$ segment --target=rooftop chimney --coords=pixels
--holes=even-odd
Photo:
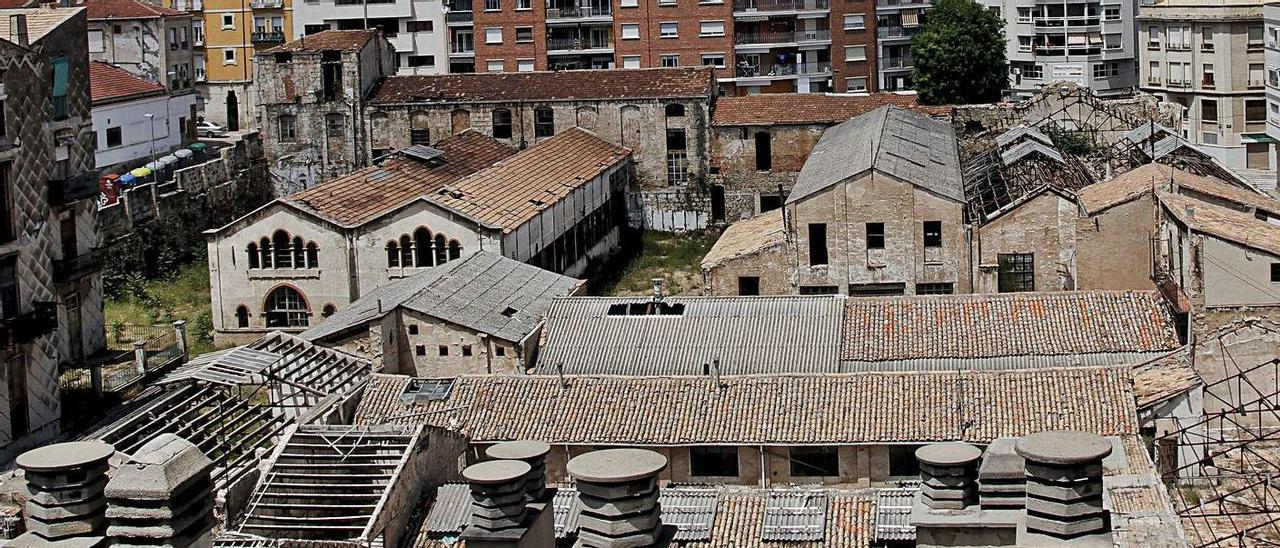
[[[12,542],[14,546],[38,546],[64,543],[79,546],[101,546],[105,540],[103,534],[105,501],[103,490],[107,482],[108,460],[114,453],[113,446],[97,441],[85,441],[47,445],[27,452],[17,457],[16,464],[24,470],[30,496],[24,510],[26,532]]]
[[[29,38],[26,15],[24,14],[12,14],[10,17],[10,40],[20,46],[26,47],[29,46]]]
[[[974,503],[976,496],[976,475],[977,463],[982,453],[976,446],[960,442],[947,442],[927,445],[918,449],[915,454],[920,464],[922,502],[928,507],[937,510],[962,510]]]
[[[1073,431],[1051,431],[1033,434],[1019,439],[1015,445],[1016,452],[1025,459],[1026,481],[1026,531],[1030,537],[1042,536],[1042,540],[1026,539],[1037,545],[1068,541],[1079,543],[1089,541],[1088,537],[1110,535],[1103,505],[1102,460],[1112,452],[1112,443],[1098,435]]]
[[[1025,505],[1026,481],[1025,460],[1014,451],[1016,438],[1000,438],[993,441],[987,448],[978,471],[980,506],[984,509],[1000,509],[1021,510]]]
[[[666,457],[653,451],[638,449],[608,449],[584,454],[569,460],[566,471],[576,480],[579,501],[582,508],[579,520],[578,545],[595,548],[618,548],[655,545],[662,534],[657,476],[667,465]]]
[[[529,465],[530,469],[524,478],[525,492],[528,500],[533,501],[542,500],[545,493],[545,465],[546,455],[550,452],[550,447],[547,443],[538,441],[513,441],[495,444],[486,450],[486,455],[492,459],[501,459],[521,461]]]
[[[463,477],[469,482],[473,502],[471,508],[471,525],[463,531],[461,538],[467,545],[482,548],[551,548],[555,545],[554,512],[548,501],[529,502],[527,483],[534,469],[525,461],[500,459],[484,462],[470,466],[463,471]],[[498,450],[527,455],[537,448],[527,444]]]
[[[214,494],[210,473],[215,464],[192,443],[174,434],[162,434],[141,447],[129,461],[119,467],[106,486],[108,528],[106,533],[114,546],[181,546],[195,548],[209,548],[212,544]]]
[[[664,297],[664,279],[656,277],[651,279],[653,294],[653,302],[658,303],[662,302]]]

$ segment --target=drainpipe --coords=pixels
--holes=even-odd
[[[764,445],[759,445],[760,461],[760,484],[761,488],[767,488],[767,459]]]

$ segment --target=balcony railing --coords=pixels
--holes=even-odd
[[[742,64],[735,68],[735,78],[776,78],[803,75],[807,76],[814,75],[831,74],[831,66],[829,62],[816,62],[814,63],[777,63],[761,67],[757,65]]]
[[[1101,24],[1101,18],[1096,15],[1092,16],[1046,17],[1039,17],[1034,19],[1034,26],[1037,28],[1049,28],[1078,27],[1097,26]]]
[[[743,45],[754,44],[784,44],[808,41],[829,41],[831,37],[829,30],[814,30],[810,31],[776,32],[762,32],[758,33],[740,32],[734,34],[735,44]]]
[[[1262,88],[1266,86],[1263,80],[1255,79],[1250,79],[1247,84],[1249,88]]]
[[[547,8],[546,15],[546,19],[581,19],[603,17],[612,17],[611,7],[607,6],[601,6],[599,7],[577,7]]]
[[[919,7],[931,5],[931,0],[877,0],[877,7],[893,8],[898,7]]]
[[[896,69],[909,68],[913,66],[911,58],[908,56],[889,56],[880,58],[880,65],[882,69]]]
[[[53,262],[53,275],[55,283],[64,283],[80,279],[89,274],[102,270],[104,255],[100,248],[94,248],[88,252],[67,258],[58,259]]]
[[[798,11],[810,11],[829,10],[829,0],[735,0],[733,5],[736,12],[775,12]]]
[[[284,31],[254,31],[251,36],[252,43],[279,43],[284,41]]]
[[[10,344],[25,344],[34,341],[58,328],[57,303],[53,302],[35,302],[31,311],[0,319],[0,346],[6,346]]]
[[[274,9],[283,7],[283,0],[250,0],[249,4],[252,9]]]
[[[469,10],[464,11],[450,11],[446,13],[446,24],[463,23],[471,23],[473,20],[473,12]]]
[[[877,36],[880,38],[908,38],[918,34],[920,27],[886,26],[881,26],[877,28]]]
[[[550,51],[572,51],[594,49],[607,49],[613,47],[611,43],[607,41],[595,41],[584,39],[571,38],[563,39],[557,39],[549,38],[547,41],[547,49]]]
[[[455,42],[450,44],[450,54],[467,55],[474,54],[474,47],[472,43],[461,43]]]
[[[85,199],[96,198],[99,193],[99,186],[97,178],[91,172],[63,179],[53,179],[48,182],[49,198],[50,203],[56,206],[61,206]]]

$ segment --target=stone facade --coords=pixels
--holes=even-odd
[[[1032,257],[1034,291],[1057,291],[1077,289],[1076,264],[1076,222],[1078,207],[1071,195],[1046,189],[973,230],[973,256],[975,264],[975,281],[973,290],[977,293],[995,293],[1001,290],[1000,254],[1026,254]]]
[[[722,187],[724,196],[724,216],[716,222],[734,222],[781,206],[810,152],[830,124],[780,125],[765,126],[717,126],[712,129],[709,154],[716,173],[709,178],[709,185]],[[768,145],[768,152],[762,149]]]
[[[1082,289],[1116,290],[1137,289],[1148,289],[1152,288],[1150,268],[1137,268],[1136,265],[1150,265],[1152,247],[1151,238],[1155,206],[1152,195],[1078,218],[1076,236],[1076,264],[1077,286]]]
[[[4,144],[21,143],[0,148],[0,232],[0,322],[0,364],[4,364],[4,382],[0,387],[0,446],[7,457],[57,434],[61,410],[58,386],[60,364],[72,363],[104,347],[101,274],[93,252],[100,242],[95,227],[97,182],[79,177],[93,169],[93,134],[91,126],[85,12],[78,8],[40,8],[7,11],[7,29],[0,33],[0,63],[4,68]]]
[[[520,343],[497,340],[477,331],[410,310],[399,309],[393,313],[369,323],[367,332],[357,334],[347,339],[324,344],[381,361],[382,371],[427,378],[443,378],[469,374],[510,374],[523,373],[536,346],[537,334]]]

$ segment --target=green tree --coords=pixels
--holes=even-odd
[[[972,0],[935,0],[927,14],[920,33],[913,39],[910,50],[915,70],[913,77],[913,88],[919,93],[920,101],[926,104],[972,104],[998,101],[1008,81],[1004,31],[1004,22],[998,14]]]

